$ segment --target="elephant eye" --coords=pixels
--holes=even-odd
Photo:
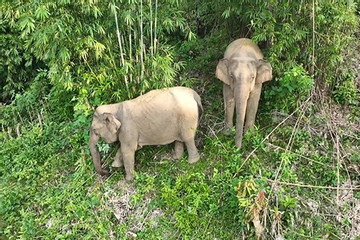
[[[99,135],[99,131],[97,129],[93,129],[94,133],[97,135]]]

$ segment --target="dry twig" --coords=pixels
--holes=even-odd
[[[290,186],[300,187],[307,188],[321,189],[338,190],[347,190],[360,191],[360,186],[356,187],[340,187],[324,186],[310,185],[306,184],[292,183],[288,182],[276,181],[269,179],[266,180],[275,184],[285,185]]]

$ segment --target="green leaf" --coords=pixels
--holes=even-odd
[[[69,50],[65,47],[62,47],[59,52],[59,56],[62,62],[65,63],[69,61],[70,59],[70,54]]]
[[[230,7],[228,8],[223,12],[221,16],[226,19],[230,17],[231,8]]]
[[[50,14],[46,6],[43,5],[41,6],[37,9],[36,9],[35,13],[35,17],[38,19],[42,20],[42,21],[47,19],[48,18]]]
[[[22,32],[21,37],[23,37],[31,32],[35,29],[35,20],[30,16],[25,16],[21,18],[20,17],[19,23],[20,29]]]

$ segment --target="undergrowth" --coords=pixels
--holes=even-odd
[[[134,183],[125,183],[123,170],[118,171],[111,169],[112,174],[107,180],[97,176],[94,172],[90,155],[87,146],[87,121],[58,124],[46,119],[42,125],[37,123],[27,130],[22,131],[22,136],[10,139],[3,132],[0,167],[1,181],[0,185],[1,233],[5,238],[16,238],[31,239],[36,238],[69,239],[88,238],[125,239],[135,233],[139,239],[240,239],[244,237],[255,238],[262,235],[274,238],[297,239],[325,237],[334,238],[352,238],[360,233],[357,225],[360,196],[356,190],[340,190],[335,188],[354,188],[359,185],[360,142],[354,125],[350,124],[345,128],[336,123],[339,117],[326,111],[321,111],[309,101],[302,103],[297,112],[291,115],[276,113],[260,114],[256,128],[245,134],[242,149],[236,148],[234,142],[235,129],[230,136],[222,135],[221,105],[210,105],[204,100],[205,111],[198,135],[198,144],[202,153],[200,163],[189,165],[185,157],[178,161],[168,160],[166,156],[171,152],[172,146],[146,147],[137,152],[136,178]],[[104,162],[109,165],[117,147],[100,144]],[[210,100],[219,98],[220,92],[206,96]],[[200,83],[206,86],[207,80]]]
[[[204,1],[153,1],[106,2],[96,1],[42,1],[34,3],[5,1],[0,7],[0,86],[2,90],[0,100],[7,105],[0,105],[0,239],[260,239],[360,239],[360,200],[359,57],[354,49],[358,48],[358,7],[354,1],[345,1],[335,4],[331,1],[316,1],[312,4],[296,1],[292,5],[287,1],[228,1],[224,2]],[[173,146],[147,146],[136,152],[135,181],[128,183],[124,180],[124,170],[112,169],[110,165],[118,146],[98,143],[104,165],[110,169],[111,176],[104,179],[95,173],[88,146],[89,130],[93,108],[101,104],[129,99],[149,90],[173,85],[181,85],[193,88],[201,95],[204,109],[196,139],[202,159],[190,166],[186,155],[178,161],[168,160]],[[224,126],[223,117],[222,83],[214,77],[217,61],[222,58],[226,45],[240,36],[250,37],[258,43],[273,68],[273,81],[264,84],[255,127],[244,135],[242,149],[238,149],[234,144],[235,128],[227,135],[221,134]]]

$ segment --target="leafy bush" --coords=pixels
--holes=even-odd
[[[139,95],[151,89],[171,86],[182,64],[174,61],[174,49],[164,43],[169,34],[179,29],[186,35],[191,35],[182,16],[182,12],[176,9],[180,3],[169,1],[153,4],[140,1],[122,3],[116,2],[110,4],[101,2],[91,3],[86,1],[73,3],[53,1],[34,4],[30,3],[14,4],[5,1],[1,8],[2,12],[1,16],[3,25],[1,35],[5,37],[0,43],[2,53],[0,60],[8,57],[9,61],[1,60],[4,77],[8,82],[1,85],[4,89],[6,96],[14,95],[14,91],[24,90],[28,86],[21,83],[28,83],[32,80],[31,76],[37,76],[36,71],[17,75],[18,80],[13,81],[10,72],[5,69],[20,68],[27,72],[30,66],[36,69],[41,65],[41,77],[45,77],[51,83],[53,95],[57,98],[63,98],[70,95],[66,100],[76,107],[78,111],[89,112],[92,106],[107,102],[122,101]],[[9,59],[11,49],[21,49],[21,53]],[[63,107],[57,103],[51,102],[58,110]],[[8,46],[9,39],[18,39]],[[67,112],[59,111],[60,115],[68,116]],[[14,68],[11,59],[16,59]],[[20,65],[25,60],[25,69]],[[16,89],[15,84],[20,84]]]
[[[222,40],[224,48],[233,40],[240,37],[248,37],[258,43],[273,67],[275,78],[284,78],[283,74],[301,66],[309,76],[314,78],[315,85],[323,90],[327,85],[328,94],[347,79],[346,75],[352,73],[354,66],[353,60],[357,53],[359,28],[358,24],[357,5],[354,1],[343,1],[335,4],[331,1],[320,1],[304,5],[303,1],[287,2],[275,0],[269,1],[238,1],[232,0],[224,3],[209,1],[193,1],[189,5],[189,18],[196,18],[196,26],[210,32],[207,36],[215,37],[220,35],[229,37]],[[210,49],[215,45],[209,45]]]
[[[340,186],[354,187],[358,178],[359,146],[357,127],[337,112],[333,118],[331,109],[319,113],[313,103],[300,114],[296,113],[286,117],[269,113],[274,109],[287,113],[293,111],[299,103],[307,98],[313,86],[330,91],[337,102],[350,105],[358,116],[356,80],[354,50],[358,44],[358,15],[354,1],[316,1],[314,6],[303,1],[216,1],[134,1],[116,2],[58,0],[60,1],[3,1],[0,7],[0,74],[1,100],[10,104],[0,107],[0,238],[13,239],[128,239],[136,235],[136,239],[237,239],[261,237],[279,239],[326,238],[345,239],[355,237],[357,203],[359,196],[356,191],[335,189]],[[132,98],[150,89],[174,85],[181,70],[178,84],[196,88],[202,96],[204,111],[197,137],[202,159],[194,165],[187,164],[186,157],[176,162],[166,159],[173,146],[157,147],[145,147],[136,153],[136,177],[134,182],[125,184],[123,170],[111,169],[111,176],[106,179],[96,176],[87,144],[93,106]],[[264,97],[267,104],[257,116],[257,127],[245,133],[241,150],[234,143],[235,128],[231,129],[229,137],[221,134],[223,114],[221,83],[214,78],[214,69],[228,43],[241,36],[252,38],[261,48],[274,69],[274,80],[264,86]],[[108,164],[115,152],[110,145],[104,144],[99,146],[104,162]],[[339,129],[335,122],[342,121],[347,126]]]
[[[179,177],[176,181],[173,186],[166,184],[163,187],[161,191],[162,200],[164,201],[166,209],[170,211],[174,216],[176,222],[175,224],[180,230],[186,234],[191,233],[194,227],[198,227],[201,223],[199,220],[199,211],[203,210],[209,200],[210,196],[210,190],[208,185],[205,181],[205,175],[200,173],[194,173],[196,174],[183,175]]]
[[[295,110],[299,103],[305,100],[309,95],[310,91],[314,84],[313,80],[301,66],[295,66],[287,72],[284,72],[283,76],[275,79],[271,87],[264,92],[265,94],[266,103],[270,108],[275,109],[288,113],[291,111]]]
[[[334,99],[340,104],[357,105],[359,97],[360,96],[354,82],[354,77],[350,75],[346,78],[348,79],[338,84],[333,92]]]

